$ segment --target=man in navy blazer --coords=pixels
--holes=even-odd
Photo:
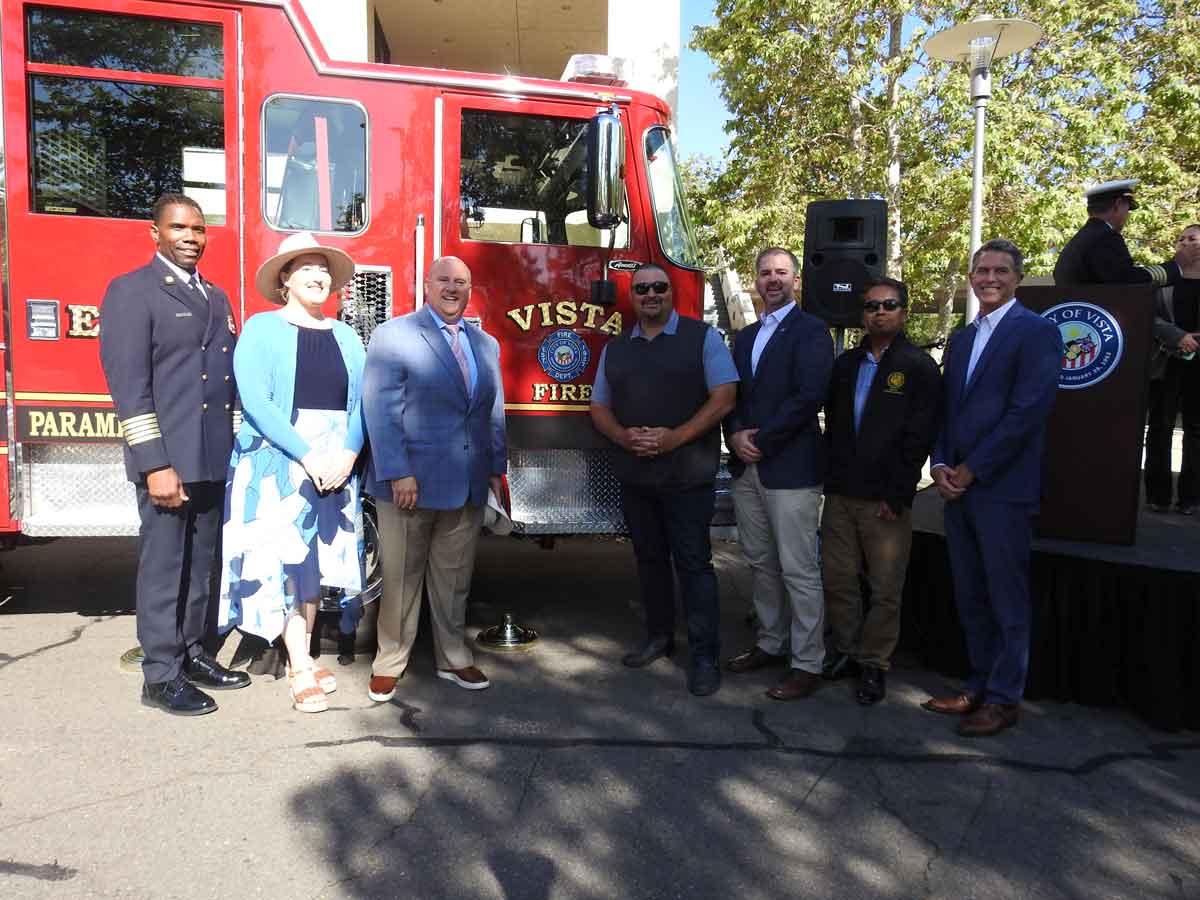
[[[504,404],[497,340],[462,318],[471,294],[471,274],[465,263],[454,257],[442,257],[432,264],[425,284],[426,307],[380,325],[372,335],[365,364],[362,403],[371,451],[365,487],[376,500],[384,583],[377,629],[379,650],[372,667],[369,697],[383,703],[394,696],[396,682],[405,670],[417,632],[423,586],[429,598],[438,676],[469,690],[486,689],[491,683],[476,666],[464,636],[467,602],[477,542],[490,489],[502,497],[501,479],[507,468]]]
[[[819,686],[824,654],[824,600],[817,551],[819,507],[825,467],[824,446],[817,417],[827,393],[833,362],[832,344],[826,323],[802,311],[795,301],[799,261],[783,247],[761,250],[755,264],[757,290],[764,303],[763,319],[738,333],[733,354],[739,377],[736,406],[723,425],[732,454],[729,465],[734,479],[734,499],[740,542],[753,574],[753,600],[759,624],[756,646],[726,662],[733,674],[791,662],[788,673],[766,693],[774,699],[789,700],[808,696]]]
[[[973,257],[970,281],[980,305],[979,317],[950,340],[943,383],[945,394],[943,426],[932,456],[932,477],[945,502],[945,526],[957,609],[967,642],[971,672],[963,692],[955,696],[929,699],[922,705],[930,711],[963,716],[956,730],[966,736],[991,736],[1015,724],[1027,674],[1031,615],[1029,576],[1033,516],[1038,509],[1046,424],[1053,407],[1062,363],[1062,339],[1056,326],[1022,306],[1014,296],[1023,275],[1022,252],[1008,240],[992,240],[982,245]]]
[[[142,703],[176,715],[200,715],[216,711],[215,701],[196,685],[219,690],[247,687],[250,676],[223,667],[204,649],[215,606],[210,588],[216,567],[227,471],[232,447],[236,399],[232,363],[236,335],[228,296],[196,269],[208,241],[204,214],[193,198],[168,192],[155,201],[150,234],[157,252],[147,265],[113,279],[102,302],[101,361],[123,431],[127,477],[134,483],[140,519],[136,603],[137,635],[144,654]]]

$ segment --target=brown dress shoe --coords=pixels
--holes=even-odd
[[[731,658],[726,663],[726,669],[733,673],[741,674],[768,667],[784,665],[787,661],[788,656],[767,653],[756,646],[751,649]]]
[[[983,704],[983,696],[969,691],[965,691],[960,694],[949,697],[932,697],[921,704],[922,708],[933,712],[950,715],[966,715],[976,712]]]
[[[959,735],[971,737],[992,736],[1016,724],[1018,717],[1018,705],[986,703],[959,723],[956,730]]]
[[[774,686],[765,692],[769,698],[786,701],[805,698],[813,694],[822,683],[821,675],[793,668]]]
[[[394,696],[398,677],[372,675],[369,682],[368,695],[371,700],[377,702],[389,702]]]
[[[467,690],[482,690],[490,687],[491,683],[480,669],[474,666],[469,666],[464,668],[452,670],[437,669],[437,677],[450,681]]]

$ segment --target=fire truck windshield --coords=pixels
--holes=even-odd
[[[698,269],[702,266],[687,210],[682,186],[675,160],[669,131],[661,126],[648,130],[645,139],[646,161],[660,244],[665,255],[674,262],[685,267]]]
[[[592,228],[587,221],[585,194],[587,156],[584,142],[587,120],[469,109],[462,113],[460,193],[460,233],[463,238],[484,241],[590,246],[608,246],[612,236],[609,231]],[[615,247],[628,247],[628,226],[622,222],[615,236]]]

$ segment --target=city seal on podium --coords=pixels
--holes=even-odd
[[[569,382],[579,377],[587,367],[590,360],[590,352],[585,341],[573,331],[563,328],[551,332],[542,342],[538,351],[538,359],[539,363],[548,376],[561,383]]]
[[[1101,382],[1115,370],[1123,355],[1124,339],[1119,323],[1110,313],[1095,304],[1079,301],[1066,301],[1045,311],[1042,315],[1058,327],[1063,344],[1059,389],[1070,390],[1088,388]]]

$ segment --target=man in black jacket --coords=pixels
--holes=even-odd
[[[886,696],[885,677],[899,634],[901,596],[911,545],[911,506],[921,469],[938,434],[942,379],[932,358],[909,342],[903,331],[907,316],[908,290],[902,281],[880,277],[865,290],[863,320],[867,334],[860,347],[847,351],[835,362],[825,412],[829,465],[821,530],[823,579],[827,613],[833,634],[833,651],[827,656],[822,675],[831,680],[859,673],[858,703],[874,704]],[[870,606],[864,617],[859,576],[865,576],[870,588]]]
[[[1139,208],[1133,194],[1138,180],[1131,179],[1103,183],[1085,191],[1089,220],[1064,246],[1055,265],[1054,278],[1056,285],[1098,284],[1174,284],[1180,279],[1180,268],[1173,259],[1160,265],[1139,266],[1134,263],[1121,233],[1131,211]]]

